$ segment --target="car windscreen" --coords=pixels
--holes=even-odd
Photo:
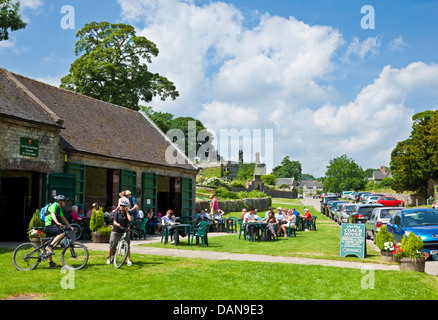
[[[356,205],[346,205],[344,210],[347,212],[351,212]]]
[[[358,209],[358,213],[368,217],[370,217],[372,212],[375,208],[376,207],[361,207]]]
[[[393,214],[401,210],[399,209],[382,209],[380,212],[380,218],[383,219],[390,219]]]
[[[403,212],[403,218],[404,226],[407,227],[428,226],[426,225],[438,225],[438,211],[434,210],[430,210],[426,211]]]

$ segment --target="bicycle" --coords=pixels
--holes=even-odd
[[[121,267],[125,262],[127,258],[129,247],[128,243],[126,239],[127,235],[128,232],[132,232],[137,235],[139,233],[134,230],[126,229],[128,228],[119,227],[120,229],[125,230],[125,231],[120,240],[115,251],[114,256],[114,266],[117,268],[121,268]]]
[[[56,237],[46,238],[40,238],[40,246],[30,242],[19,245],[14,251],[12,259],[16,269],[26,271],[35,269],[41,261],[46,261],[51,254],[46,249],[47,245]],[[87,264],[89,257],[88,248],[84,245],[77,242],[72,242],[70,236],[66,231],[66,235],[63,240],[66,239],[66,245],[61,253],[61,261],[64,267],[68,270],[80,270]],[[35,230],[43,230],[43,227],[34,227]],[[54,246],[55,248],[61,241]]]

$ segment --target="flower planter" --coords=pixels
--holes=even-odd
[[[397,260],[392,253],[392,252],[385,251],[381,251],[382,262],[390,263],[395,262],[397,262]]]
[[[402,271],[408,271],[425,272],[425,259],[423,258],[409,258],[405,257],[399,259],[399,264],[401,272]]]
[[[37,245],[41,243],[39,238],[29,238],[29,241],[32,243],[37,244]]]
[[[95,243],[109,243],[110,237],[110,235],[102,235],[99,233],[95,232],[93,233],[92,234],[92,241]]]

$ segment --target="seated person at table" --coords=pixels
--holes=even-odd
[[[275,226],[276,225],[278,226],[279,223],[277,219],[273,210],[271,210],[268,217],[266,221],[267,222],[268,236],[269,241],[272,237],[272,236],[277,237],[277,234]]]
[[[284,237],[287,237],[287,227],[291,227],[291,228],[295,227],[296,217],[293,213],[293,210],[289,210],[287,216],[283,221],[285,221],[285,223],[281,225],[281,229],[282,229],[284,233]]]
[[[82,216],[81,218],[78,214],[78,206],[76,205],[74,205],[71,207],[72,211],[70,213],[71,221],[73,222],[77,222],[82,221]]]
[[[243,208],[242,211],[241,219],[243,220],[244,219],[247,212],[246,208]]]
[[[312,222],[313,220],[313,218],[310,213],[308,209],[304,209],[305,211],[304,217],[302,214],[300,217],[305,219],[307,223],[307,221],[308,221]],[[306,227],[305,231],[309,231]]]
[[[155,216],[154,215],[153,208],[149,208],[146,214],[146,218],[148,219],[147,224],[153,231],[155,227],[157,235],[160,231],[161,229],[161,224],[159,219]]]
[[[214,222],[214,221],[211,217],[210,212],[209,214],[208,209],[205,209],[203,214],[202,215],[202,220],[205,221],[210,222],[208,223],[213,224]]]
[[[174,225],[175,223],[175,219],[173,213],[173,211],[169,209],[166,213],[166,215],[162,218],[162,222],[163,230],[164,232],[164,226]],[[174,234],[175,228],[173,227],[168,227],[169,233],[170,234]],[[173,244],[174,244],[175,239],[170,243]]]

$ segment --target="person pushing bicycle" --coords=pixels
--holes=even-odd
[[[120,203],[120,209],[114,214],[113,229],[110,236],[109,247],[110,247],[108,256],[107,260],[107,264],[111,264],[113,258],[114,252],[117,248],[118,243],[122,237],[126,229],[129,229],[130,223],[133,219],[129,211],[130,203],[127,198],[121,198]],[[130,250],[129,248],[127,258],[127,265],[129,266],[133,265],[130,259]],[[129,232],[127,232],[126,239],[130,249],[130,241]]]
[[[45,224],[44,231],[48,237],[55,237],[52,242],[48,244],[46,248],[48,253],[50,254],[48,258],[49,263],[49,267],[61,267],[53,262],[52,256],[53,252],[53,247],[66,236],[66,232],[60,227],[64,226],[58,221],[60,220],[68,227],[72,230],[74,230],[70,225],[66,218],[65,218],[62,210],[65,206],[67,199],[64,195],[54,196],[56,202],[49,206],[48,210],[49,214],[45,218]]]

